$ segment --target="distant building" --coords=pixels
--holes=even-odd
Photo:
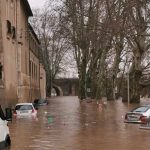
[[[18,102],[30,102],[37,98],[41,97],[40,83],[45,82],[44,80],[40,81],[40,71],[41,65],[39,59],[39,55],[40,43],[34,31],[31,26],[28,22],[28,17],[33,16],[32,11],[27,0],[0,0],[0,103],[3,103],[5,105],[13,105]],[[44,91],[42,88],[42,95],[44,95],[43,92]],[[43,73],[46,70],[42,70]]]

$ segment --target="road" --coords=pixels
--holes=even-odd
[[[12,143],[10,150],[134,150],[148,150],[150,146],[150,130],[145,130],[139,129],[139,124],[125,124],[123,121],[125,112],[126,112],[137,105],[129,105],[125,104],[120,101],[112,101],[108,102],[107,107],[102,109],[98,107],[97,103],[85,103],[87,102],[80,103],[77,97],[73,97],[55,97],[50,99],[50,104],[47,106],[43,106],[39,108],[37,118],[33,119],[29,118],[15,119],[14,117],[12,123],[9,123],[10,131],[11,135]]]

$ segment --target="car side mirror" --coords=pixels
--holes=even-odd
[[[5,111],[6,116],[5,114],[5,116],[7,121],[12,121],[12,109],[10,108],[6,108]]]

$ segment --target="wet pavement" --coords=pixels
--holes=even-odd
[[[95,103],[85,103],[87,102],[80,103],[77,97],[55,97],[50,99],[50,104],[47,106],[43,106],[39,108],[37,118],[32,119],[32,118],[13,119],[12,123],[9,123],[10,130],[12,142],[12,144],[9,150],[134,150],[148,150],[150,146],[150,130],[139,129],[139,124],[124,124],[124,115],[127,111],[136,106],[137,105],[129,105],[125,104],[120,101],[112,101],[108,102],[107,107],[102,109]]]

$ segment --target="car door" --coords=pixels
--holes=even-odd
[[[7,121],[5,120],[5,116],[1,107],[1,104],[0,107],[0,142],[6,141],[5,140],[6,136],[9,134],[9,130],[7,125]]]
[[[5,121],[0,118],[0,142],[3,142],[5,139],[6,133],[6,129],[5,125],[6,127]]]
[[[150,117],[150,107],[146,112],[146,116],[149,117]]]

